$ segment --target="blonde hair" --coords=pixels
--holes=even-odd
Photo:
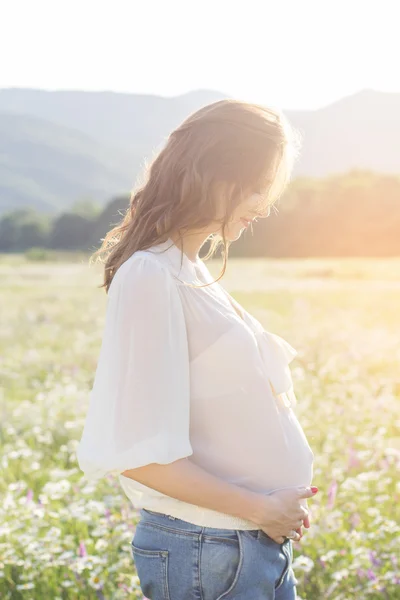
[[[135,252],[166,241],[176,231],[182,240],[181,231],[206,228],[212,221],[219,221],[222,233],[212,234],[210,247],[205,259],[210,258],[222,243],[223,268],[216,282],[225,274],[230,242],[225,238],[226,227],[235,208],[248,196],[255,193],[261,194],[257,216],[264,216],[267,209],[280,198],[290,179],[293,164],[300,146],[300,136],[280,111],[256,104],[227,99],[207,105],[191,115],[169,135],[164,146],[148,167],[143,183],[132,192],[129,206],[121,222],[107,233],[100,248],[93,255],[91,260],[99,260],[105,263],[103,286],[107,292],[117,269]],[[222,185],[225,190],[226,207],[223,219],[217,219],[217,197]]]

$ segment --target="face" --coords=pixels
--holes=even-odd
[[[237,206],[232,216],[226,231],[226,236],[229,241],[234,241],[238,239],[242,233],[244,231],[254,222],[256,218],[260,218],[260,214],[257,211],[260,205],[262,199],[259,194],[253,194],[243,202]],[[262,216],[268,217],[270,213],[270,208],[268,208],[268,213]]]
[[[228,241],[233,242],[239,238],[243,231],[249,228],[256,219],[268,217],[270,214],[271,207],[265,208],[264,200],[259,193],[252,194],[236,207],[225,230],[225,236]],[[222,227],[220,221],[213,221],[205,228],[197,231],[201,236],[222,233]],[[217,219],[223,219],[226,210],[223,190],[217,197],[218,206],[217,213]],[[260,211],[260,206],[264,207]]]

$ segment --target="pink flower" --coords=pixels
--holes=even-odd
[[[362,520],[359,514],[359,513],[356,512],[351,516],[350,521],[353,528],[356,529]]]
[[[352,444],[352,442],[350,442],[349,449],[349,453],[348,464],[347,466],[349,470],[357,467],[360,465],[360,461],[358,457],[357,458],[357,453],[354,448]]]
[[[85,546],[84,542],[80,542],[79,547],[78,555],[81,557],[86,557],[87,555],[86,547]]]
[[[328,500],[327,507],[331,509],[334,505],[336,497],[338,486],[337,482],[336,480],[332,480],[328,492]]]

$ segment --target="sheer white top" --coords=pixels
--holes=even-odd
[[[153,463],[166,464],[185,457],[224,480],[266,494],[284,487],[311,485],[314,456],[294,411],[296,400],[289,364],[297,354],[296,350],[280,336],[266,331],[260,323],[232,298],[218,282],[200,290],[184,284],[211,282],[213,278],[202,260],[190,261],[170,239],[147,250],[135,252],[118,270],[109,289],[104,333],[85,424],[77,455],[80,468],[88,479],[98,479],[109,473],[118,474],[121,486],[135,507],[162,512],[202,526],[254,529],[255,523],[174,499],[122,475],[123,471]]]

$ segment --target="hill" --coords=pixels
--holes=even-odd
[[[47,92],[36,90],[11,90],[0,90],[0,214],[12,209],[28,207],[47,212],[59,211],[74,203],[78,198],[89,197],[103,203],[111,197],[129,191],[133,185],[146,157],[151,156],[154,149],[173,128],[186,116],[198,108],[223,96],[217,93],[201,91],[170,99],[159,97],[109,93],[69,92]]]
[[[114,150],[111,145],[102,144],[79,131],[33,117],[8,113],[0,113],[0,212],[27,206],[46,212],[57,211],[67,207],[79,197],[91,197],[104,202],[114,194],[125,192],[133,184],[134,173],[139,168],[141,157],[118,148]]]
[[[107,92],[55,91],[26,89],[0,89],[0,213],[13,208],[28,206],[44,211],[59,211],[74,203],[78,198],[89,197],[102,202],[115,195],[128,192],[133,185],[143,162],[163,141],[170,131],[192,112],[202,106],[227,96],[218,92],[199,90],[174,98]],[[400,94],[364,90],[315,111],[284,111],[290,121],[302,134],[303,144],[301,155],[294,169],[294,176],[311,176],[322,177],[358,169],[390,174],[400,172]]]
[[[51,91],[28,89],[11,89],[0,90],[0,111],[4,111],[33,116],[70,128],[80,131],[95,139],[113,144],[146,151],[159,144],[162,139],[190,113],[207,104],[226,97],[218,92],[203,90],[194,91],[178,97],[168,98],[158,96],[109,92]]]

